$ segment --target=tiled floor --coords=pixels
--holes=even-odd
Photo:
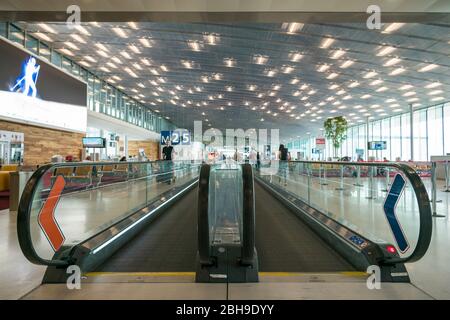
[[[430,248],[426,255],[421,261],[407,266],[410,273],[413,284],[431,296],[438,299],[450,299],[450,255],[449,245],[450,241],[450,217],[449,212],[450,194],[438,191],[438,199],[443,200],[438,206],[438,213],[445,215],[445,218],[434,218],[433,237]],[[0,299],[16,299],[22,296],[38,285],[41,281],[44,271],[43,267],[32,265],[23,257],[18,244],[16,230],[16,214],[3,209],[0,213]],[[365,219],[371,218],[370,223],[376,223],[375,212],[379,209],[368,211],[354,210],[356,206],[346,204],[337,197],[329,197],[326,205],[331,213],[335,207],[343,208],[346,215],[345,220],[364,227]],[[414,202],[406,199],[404,203],[405,218],[412,211],[408,207]],[[347,197],[353,201],[358,197],[358,192],[348,190]],[[319,192],[315,192],[315,196],[318,203],[323,200]],[[316,188],[334,188],[332,185],[322,186]],[[442,184],[440,180],[438,190],[442,189]],[[429,181],[425,179],[425,183],[429,188]],[[381,201],[383,193],[379,191]],[[380,180],[380,186],[375,188],[383,187]],[[410,227],[415,227],[413,222]],[[318,292],[323,289],[317,288]],[[336,192],[335,196],[341,194]],[[360,197],[361,200],[366,197]]]

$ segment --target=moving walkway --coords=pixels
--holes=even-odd
[[[431,212],[427,193],[418,175],[408,166],[396,164],[383,164],[390,179],[381,180],[372,175],[363,175],[381,164],[334,163],[302,162],[290,162],[286,173],[269,167],[253,170],[249,164],[224,163],[209,165],[189,161],[185,162],[131,163],[108,183],[98,183],[100,170],[85,170],[87,181],[80,181],[78,189],[72,182],[66,192],[63,186],[57,193],[58,181],[71,180],[57,174],[61,167],[94,165],[90,164],[55,164],[42,167],[35,173],[26,188],[19,207],[18,228],[19,241],[24,254],[31,262],[48,266],[42,284],[65,284],[68,277],[67,266],[78,265],[85,276],[84,282],[107,281],[101,275],[119,275],[113,281],[225,283],[253,283],[269,281],[300,281],[306,276],[323,281],[330,274],[334,280],[353,281],[355,276],[365,281],[367,269],[372,266],[380,267],[380,281],[409,283],[409,277],[404,264],[418,260],[425,254],[431,239]],[[372,188],[377,188],[380,181],[396,181],[398,174],[405,180],[408,190],[390,191],[407,202],[413,200],[413,209],[404,215],[410,220],[416,219],[414,226],[405,225],[402,230],[409,238],[407,250],[399,245],[389,223],[391,217],[382,217],[387,206],[380,196],[376,201]],[[346,217],[347,205],[360,212],[360,216]],[[354,166],[361,166],[363,174],[353,178]],[[403,223],[405,218],[402,211],[397,221]],[[334,198],[332,206],[322,198]],[[395,204],[401,212],[405,204]],[[357,187],[353,186],[355,178],[361,185]],[[328,176],[323,175],[328,165]],[[117,166],[109,163],[100,166]],[[372,198],[365,195],[366,190]]]

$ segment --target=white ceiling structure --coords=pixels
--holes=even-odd
[[[226,24],[182,23],[84,23],[78,29],[70,29],[63,23],[37,23],[23,24],[27,31],[52,46],[181,127],[192,128],[194,120],[203,120],[205,126],[219,128],[279,128],[283,139],[291,139],[321,127],[325,119],[332,116],[343,115],[353,124],[406,112],[410,104],[418,108],[450,100],[450,23],[386,23],[381,30],[368,30],[363,23],[310,24],[294,23],[248,23]]]

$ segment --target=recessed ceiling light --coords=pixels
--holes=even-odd
[[[435,97],[430,100],[432,101],[437,101],[444,100],[444,97]]]
[[[336,78],[339,74],[334,72],[330,74],[327,76],[327,79],[332,79]]]
[[[440,82],[433,82],[433,83],[426,85],[425,88],[431,89],[442,85]]]
[[[293,67],[289,66],[283,66],[282,68],[282,72],[286,74],[287,74],[291,73],[294,69]]]
[[[128,74],[134,78],[138,78],[137,74],[130,69],[129,67],[125,67],[124,69]]]
[[[190,50],[196,51],[200,51],[202,49],[202,45],[199,41],[191,40],[189,41],[188,42],[188,46],[192,49]]]
[[[348,86],[348,87],[352,88],[356,87],[360,85],[359,82],[355,81],[351,82]]]
[[[141,52],[138,47],[135,47],[137,46],[131,44],[131,45],[128,46],[128,48],[132,51],[137,54],[140,54]]]
[[[293,34],[301,30],[305,26],[303,25],[305,24],[296,22],[292,22],[290,23],[283,23],[282,25],[282,29],[286,30],[287,33],[292,34]]]
[[[395,57],[390,59],[383,65],[386,66],[391,66],[396,64],[402,61],[400,58]]]
[[[97,48],[106,52],[109,52],[109,50],[106,46],[101,43],[96,43],[95,45]]]
[[[351,60],[348,60],[346,61],[340,65],[340,68],[346,68],[350,66],[355,62]]]
[[[208,34],[204,34],[203,37],[205,42],[210,45],[216,45],[220,40],[220,35],[215,33],[210,33]]]
[[[303,59],[303,55],[298,52],[291,52],[289,55],[290,60],[294,62],[298,62],[302,57]]]
[[[370,85],[374,86],[375,85],[381,84],[383,81],[384,80],[378,79],[375,80],[370,83]]]
[[[396,23],[391,23],[388,25],[386,27],[382,32],[383,33],[390,33],[395,31],[402,27],[406,23],[402,23],[394,22]]]
[[[91,56],[85,56],[85,59],[93,63],[95,63],[98,61],[95,59]]]
[[[327,70],[327,68],[328,70],[330,66],[326,64],[323,64],[322,66],[321,64],[317,70],[319,72],[323,72]]]
[[[75,33],[73,33],[69,35],[71,36],[71,37],[77,41],[81,43],[86,44],[86,41],[79,35]]]
[[[192,69],[193,67],[193,63],[191,61],[181,60],[181,64],[186,68],[188,69]]]
[[[402,86],[398,89],[401,90],[407,90],[413,87],[412,85],[408,84]]]
[[[331,59],[338,59],[345,54],[345,51],[341,49],[335,51],[334,52],[331,56]]]
[[[80,48],[71,42],[65,42],[65,46],[66,45],[72,49],[75,50],[80,50],[78,49]]]
[[[427,72],[432,70],[438,67],[438,65],[436,64],[429,64],[419,69],[418,72]]]
[[[61,48],[63,49],[59,49],[60,52],[64,54],[69,56],[73,56],[74,54],[69,50],[65,48]]]
[[[114,63],[110,62],[105,63],[110,67],[114,69],[118,68],[117,67]]]
[[[371,97],[371,95],[370,94],[366,94],[362,96],[361,95],[361,99],[367,99]]]
[[[266,64],[268,60],[268,57],[266,56],[257,54],[253,56],[253,62],[256,64],[261,64],[259,65]]]
[[[132,29],[137,30],[138,30],[138,27],[136,23],[134,22],[128,22],[128,24]]]
[[[394,69],[391,73],[390,71],[390,75],[397,75],[402,73],[407,70],[401,67],[398,68]]]
[[[388,90],[388,88],[384,86],[379,88],[375,91],[378,92],[383,92],[387,90]]]
[[[43,40],[48,42],[52,42],[53,40],[47,35],[43,33],[39,32],[33,34],[35,35],[35,36]]]
[[[293,84],[297,84],[299,81],[299,79],[295,78],[293,78],[290,83]]]
[[[91,35],[87,30],[86,28],[79,24],[74,26],[76,27],[75,28],[83,34],[89,36]]]
[[[377,75],[378,73],[374,71],[370,71],[368,72],[362,77],[368,79],[373,77]]]
[[[391,53],[396,50],[396,48],[391,46],[385,46],[380,49],[380,50],[377,54],[377,56],[384,56]]]
[[[116,27],[112,28],[112,29],[119,37],[123,38],[127,38],[127,34],[123,29]]]
[[[444,90],[435,90],[430,92],[429,91],[428,95],[436,95],[444,92],[442,91]]]
[[[271,77],[275,76],[277,72],[277,70],[273,69],[269,69],[265,70],[265,72],[266,76]]]
[[[80,65],[81,64],[86,67],[89,68],[92,66],[87,62],[85,61],[80,61]]]
[[[150,40],[146,38],[140,38],[139,41],[144,47],[148,48],[152,47],[152,44]]]
[[[320,46],[320,48],[326,49],[327,48],[336,40],[332,38],[325,38],[322,42]]]
[[[234,67],[236,64],[236,60],[232,58],[226,58],[225,57],[224,62],[227,67]]]
[[[413,91],[410,91],[405,93],[402,95],[406,97],[414,95],[417,93]]]
[[[132,59],[132,58],[129,53],[125,51],[121,51],[120,54],[127,59]]]
[[[50,33],[57,33],[55,29],[54,29],[48,25],[44,23],[40,23],[37,25],[46,31]]]

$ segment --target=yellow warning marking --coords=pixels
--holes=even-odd
[[[125,276],[146,277],[181,277],[185,276],[186,277],[188,276],[193,277],[195,276],[195,272],[89,272],[91,273],[86,273],[85,276],[89,277],[102,276],[100,277],[107,276]]]
[[[349,271],[351,272],[347,272],[325,273],[308,273],[286,272],[259,272],[259,275],[264,277],[265,276],[285,277],[300,276],[316,276],[337,275],[342,275],[352,277],[367,277],[367,273],[355,271]]]

